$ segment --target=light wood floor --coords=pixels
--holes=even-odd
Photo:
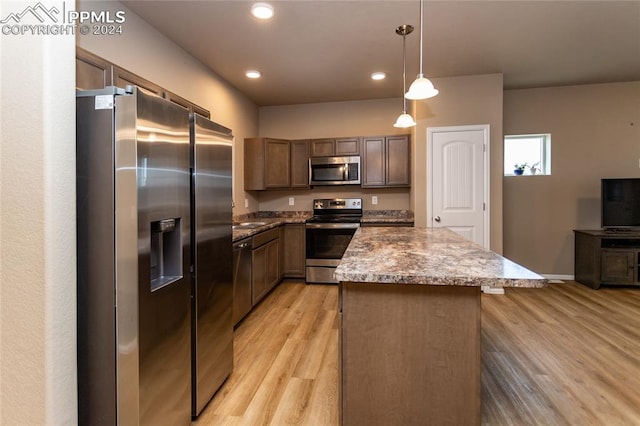
[[[605,288],[593,290],[573,282],[554,284],[544,289],[507,289],[506,295],[482,295],[482,425],[640,425],[640,288]],[[284,281],[237,328],[235,338],[235,363],[232,375],[196,421],[194,425],[296,425],[329,426],[338,424],[338,348],[337,286],[309,285],[294,281]]]

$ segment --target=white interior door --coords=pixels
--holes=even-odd
[[[489,153],[489,125],[478,125],[476,126],[464,126],[428,128],[427,133],[428,149],[427,222],[430,227],[446,227],[489,249],[488,161]]]

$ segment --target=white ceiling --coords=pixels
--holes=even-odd
[[[276,16],[270,21],[264,22],[250,16],[251,1],[148,1],[124,0],[123,4],[246,95],[260,106],[400,97],[402,93],[402,38],[395,34],[395,27],[404,24],[414,25],[415,31],[407,37],[407,86],[415,78],[419,68],[419,1],[343,0],[271,0]],[[640,80],[640,1],[433,1],[427,0],[425,5],[424,48],[424,73],[431,78],[503,72],[505,89]],[[263,72],[260,80],[248,80],[243,72],[254,68]],[[387,79],[377,82],[369,79],[373,71],[386,71]]]

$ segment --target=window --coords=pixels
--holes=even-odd
[[[527,135],[506,135],[504,141],[504,176],[511,176],[523,174],[528,175],[538,174],[539,175],[551,175],[551,148],[550,146],[551,134],[529,134]],[[517,171],[519,165],[521,172]]]

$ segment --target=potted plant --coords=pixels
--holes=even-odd
[[[523,163],[521,164],[515,164],[514,167],[514,175],[521,175],[523,174],[526,167],[528,166],[527,163]]]
[[[529,166],[531,175],[535,175],[542,170],[538,167],[540,163],[541,162],[536,162],[531,166],[530,167]]]

